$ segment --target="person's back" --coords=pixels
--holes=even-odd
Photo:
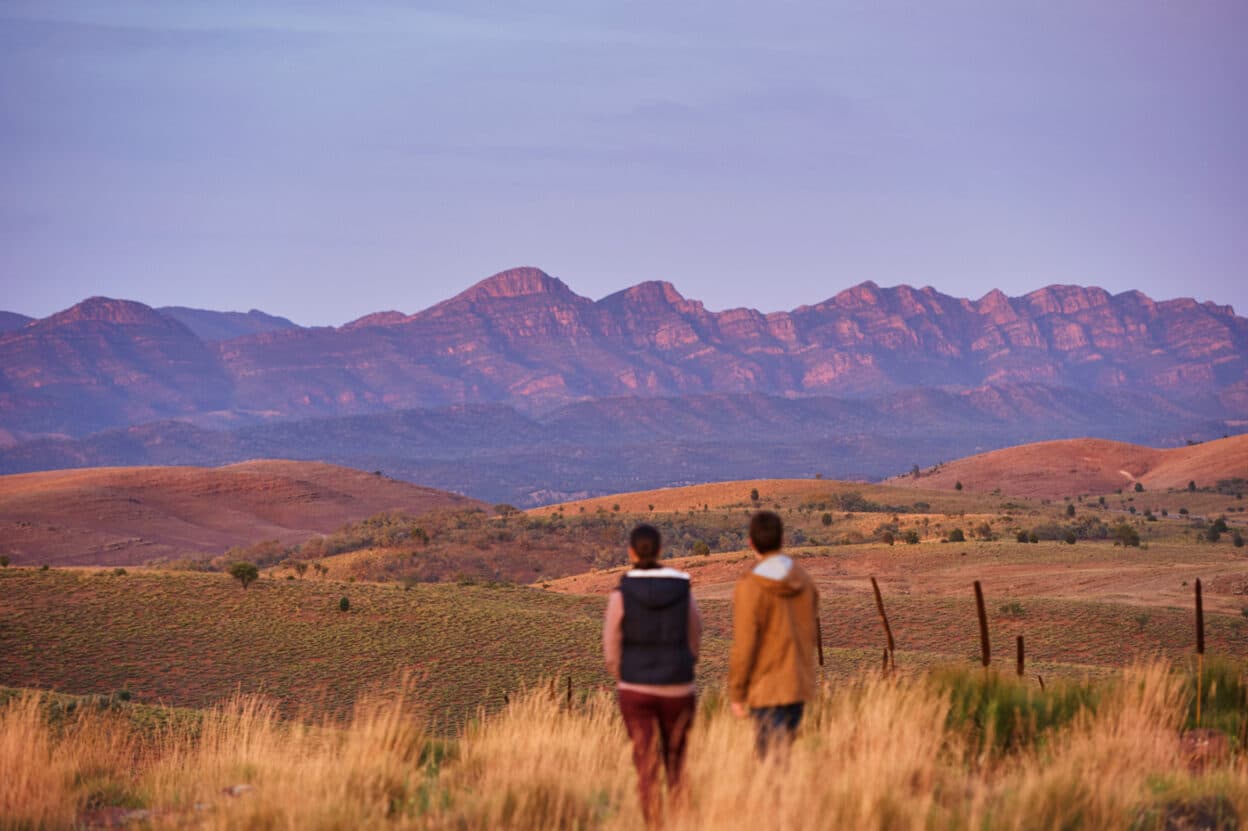
[[[781,552],[784,528],[777,514],[762,511],[751,520],[750,538],[760,562],[736,584],[733,603],[734,629],[729,671],[729,696],[734,713],[742,717],[748,709],[758,726],[759,752],[764,755],[771,742],[790,739],[801,720],[805,702],[815,695],[815,660],[821,660],[817,589],[806,570]]]
[[[603,648],[608,669],[617,681],[617,700],[632,744],[642,810],[648,825],[656,826],[660,819],[660,768],[666,770],[669,789],[675,802],[680,798],[686,741],[696,710],[695,666],[700,645],[701,619],[691,591],[689,574],[660,566],[661,536],[655,527],[643,523],[631,531],[628,555],[633,566],[609,595],[604,621]]]

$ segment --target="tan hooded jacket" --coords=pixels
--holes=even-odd
[[[806,571],[785,554],[774,554],[762,560],[736,584],[733,602],[733,641],[730,656],[728,687],[731,702],[746,702],[752,708],[786,705],[808,700],[814,696],[816,656],[821,652],[817,589]]]

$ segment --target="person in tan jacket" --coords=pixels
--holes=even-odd
[[[728,687],[731,710],[739,718],[748,713],[756,724],[758,754],[763,758],[773,746],[790,744],[802,719],[805,702],[815,695],[815,659],[822,665],[822,648],[818,609],[818,592],[807,571],[783,553],[783,522],[777,514],[763,510],[752,517],[749,528],[750,543],[758,559],[753,569],[736,583],[733,601],[733,640],[730,655]]]

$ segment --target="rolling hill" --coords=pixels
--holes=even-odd
[[[998,489],[1008,495],[1054,498],[1079,494],[1102,494],[1141,485],[1148,490],[1181,489],[1194,481],[1199,489],[1215,486],[1219,480],[1248,479],[1248,435],[1240,435],[1178,448],[1159,449],[1100,439],[1078,439],[1036,443],[998,450],[953,461],[913,476],[903,476],[888,480],[891,485],[926,489],[954,489],[960,481],[966,490],[986,492]]]
[[[0,551],[17,564],[88,565],[131,565],[162,558],[176,558],[194,554],[218,554],[233,546],[273,539],[291,544],[383,511],[401,511],[418,514],[432,510],[478,506],[474,500],[364,472],[318,463],[282,461],[255,461],[218,468],[170,467],[104,468],[0,476]]]

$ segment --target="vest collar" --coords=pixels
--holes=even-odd
[[[663,567],[655,569],[630,569],[625,575],[626,577],[653,578],[669,578],[689,580],[690,575],[670,567]]]

